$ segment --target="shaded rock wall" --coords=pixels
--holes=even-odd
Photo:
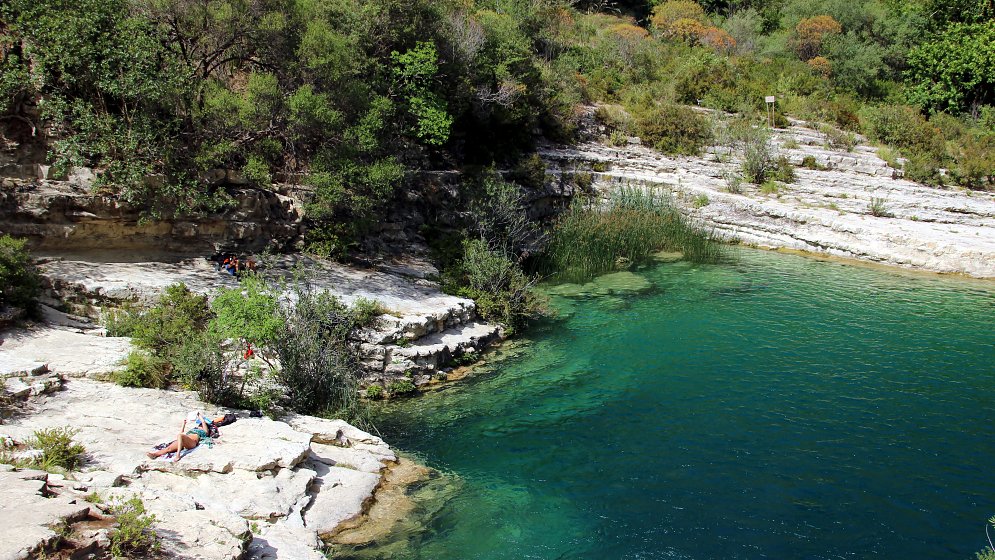
[[[85,188],[66,181],[17,180],[5,178],[0,191],[0,232],[27,238],[33,249],[45,252],[73,252],[91,250],[133,250],[142,252],[209,253],[226,250],[235,251],[286,250],[295,247],[300,241],[302,216],[291,198],[272,191],[246,188],[232,189],[238,206],[221,213],[192,218],[157,221],[142,220],[141,212],[114,197],[92,193]]]

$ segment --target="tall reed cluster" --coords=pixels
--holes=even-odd
[[[575,203],[560,219],[553,230],[541,265],[544,271],[566,281],[582,281],[606,272],[626,268],[631,264],[647,260],[653,252],[663,250],[680,251],[691,262],[714,262],[720,258],[721,250],[712,233],[698,226],[675,208],[669,192],[656,189],[626,186],[615,189],[606,202]]]

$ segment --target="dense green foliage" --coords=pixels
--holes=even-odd
[[[28,252],[25,247],[27,241],[17,239],[4,234],[0,239],[0,308],[11,306],[33,311],[37,304],[36,299],[40,291],[40,280]]]
[[[116,335],[132,336],[136,349],[129,356],[126,368],[116,373],[113,380],[124,386],[165,388],[177,384],[196,390],[205,401],[226,406],[271,408],[275,399],[295,410],[311,413],[348,410],[354,404],[358,363],[348,337],[356,329],[371,325],[387,310],[377,302],[360,299],[350,308],[304,278],[295,278],[286,298],[279,286],[267,283],[261,277],[250,275],[243,278],[238,288],[221,290],[209,305],[206,297],[192,293],[185,285],[178,284],[168,287],[155,305],[146,309],[126,310],[110,315]],[[281,389],[282,396],[271,393],[274,382]],[[247,344],[253,347],[253,355],[246,354]]]
[[[474,184],[475,196],[470,203],[466,237],[450,257],[443,279],[443,289],[450,293],[473,299],[482,317],[503,324],[509,333],[546,313],[546,300],[533,288],[539,279],[524,272],[523,262],[540,249],[545,239],[538,225],[529,218],[521,186],[515,182],[506,180],[491,169],[483,173]],[[541,186],[545,179],[545,166],[535,157],[522,162],[510,175],[520,181],[535,187]]]
[[[286,389],[288,401],[295,410],[306,413],[334,413],[351,417],[350,409],[356,402],[358,364],[355,353],[346,339],[354,324],[349,310],[334,297],[307,282],[299,282],[294,285],[293,303],[281,308],[283,323],[274,343],[274,351],[280,361],[280,368],[275,374]]]
[[[486,319],[502,323],[510,334],[529,321],[546,313],[546,300],[534,289],[537,279],[526,274],[518,260],[512,255],[490,247],[484,239],[469,239],[463,243],[463,258],[448,272],[445,287],[449,292],[475,300],[479,314]]]

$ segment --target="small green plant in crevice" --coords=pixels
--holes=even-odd
[[[7,445],[4,441],[0,439],[0,463],[7,463],[23,468],[31,468],[54,472],[70,472],[78,469],[84,463],[86,450],[84,446],[72,440],[79,430],[67,427],[48,428],[35,431],[32,438],[25,442],[27,448],[41,452],[28,459],[17,459],[13,457],[13,448]]]
[[[36,466],[44,470],[51,470],[62,469],[68,471],[73,471],[79,468],[84,462],[86,450],[84,446],[74,441],[73,437],[79,433],[77,429],[66,427],[51,428],[35,431],[32,438],[28,443],[29,447],[43,451],[41,455],[36,461]]]
[[[888,211],[887,204],[887,200],[883,198],[872,198],[869,204],[868,209],[870,214],[877,217],[893,217],[893,214]]]
[[[820,131],[825,135],[828,149],[839,150],[847,152],[851,152],[858,143],[858,138],[854,133],[836,128],[831,126],[827,125],[820,127]]]
[[[771,179],[766,181],[760,185],[760,192],[765,195],[779,195],[786,188],[784,184]]]
[[[802,158],[801,167],[812,170],[825,170],[826,167],[818,163],[815,157],[811,155],[807,155]]]
[[[375,327],[378,323],[382,315],[389,314],[390,310],[376,300],[361,297],[356,299],[350,307],[349,311],[353,324],[353,328]]]
[[[387,392],[392,396],[410,394],[416,391],[416,387],[412,381],[408,379],[403,379],[401,380],[396,380],[389,383],[387,387]]]
[[[699,194],[701,195],[696,196],[692,203],[695,208],[702,208],[706,206],[710,203],[708,196],[704,194]]]
[[[480,361],[480,355],[475,352],[466,352],[453,358],[450,362],[451,365],[455,367],[460,367],[474,364]]]
[[[366,393],[366,397],[371,400],[377,400],[381,399],[385,397],[385,393],[384,388],[380,385],[376,384],[372,384],[367,387]]]
[[[786,149],[798,149],[799,145],[798,140],[792,137],[788,139],[783,142],[782,147]]]
[[[104,497],[96,491],[94,491],[84,496],[84,500],[90,503],[99,504],[103,504],[105,501]]]
[[[116,558],[129,558],[146,557],[158,553],[161,548],[161,540],[154,530],[154,526],[157,519],[155,515],[147,514],[144,503],[139,497],[135,496],[123,503],[114,506],[111,511],[116,517],[117,527],[110,532],[109,537],[111,543],[110,550],[112,555]]]

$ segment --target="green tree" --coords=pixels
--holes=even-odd
[[[995,21],[976,24],[953,24],[935,39],[924,43],[912,50],[909,55],[910,70],[906,76],[910,86],[909,97],[912,102],[933,111],[948,111],[954,113],[977,110],[980,106],[995,104]]]
[[[395,51],[390,55],[394,65],[393,76],[398,87],[403,94],[408,111],[415,119],[414,131],[417,137],[427,144],[436,146],[444,144],[448,138],[453,119],[447,112],[445,100],[433,91],[434,84],[438,70],[438,54],[434,43],[422,41],[414,48],[401,53]]]
[[[26,240],[14,238],[6,234],[0,237],[0,308],[11,306],[22,308],[30,312],[34,311],[37,305],[36,299],[40,292],[40,279],[35,269],[30,255],[26,249]]]

